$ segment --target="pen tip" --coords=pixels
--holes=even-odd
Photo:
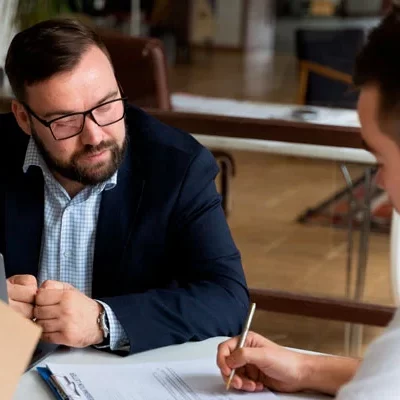
[[[229,378],[226,384],[226,390],[229,390],[232,379],[230,378]]]

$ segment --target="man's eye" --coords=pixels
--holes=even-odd
[[[56,122],[60,124],[67,124],[74,123],[79,120],[79,117],[75,116],[73,116],[69,117],[63,118],[57,121]]]
[[[106,104],[101,106],[97,108],[96,107],[96,111],[101,112],[106,112],[110,110],[112,106],[112,104],[110,103],[108,104]]]

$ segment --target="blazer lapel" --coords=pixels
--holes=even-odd
[[[102,197],[97,226],[93,270],[92,297],[105,297],[113,294],[114,289],[112,285],[111,272],[112,270],[112,276],[120,276],[125,247],[131,236],[134,228],[136,218],[140,205],[142,194],[144,189],[145,181],[141,173],[140,164],[138,160],[133,158],[131,147],[128,143],[128,148],[123,163],[118,171],[117,185],[113,189],[103,192]]]
[[[29,274],[37,276],[41,249],[42,231],[44,216],[44,190],[43,177],[39,168],[35,167],[31,167],[27,172],[22,174],[12,182],[5,195],[5,235],[6,239],[5,258],[5,263],[7,276],[11,276],[17,274]]]

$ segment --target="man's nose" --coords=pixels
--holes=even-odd
[[[80,137],[82,144],[87,145],[95,146],[102,142],[104,138],[103,137],[104,133],[102,128],[96,124],[96,122],[92,119],[90,115],[87,115],[83,131],[81,133]]]

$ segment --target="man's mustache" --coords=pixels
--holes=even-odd
[[[98,153],[105,150],[111,149],[115,147],[116,147],[115,143],[111,141],[104,141],[95,146],[89,145],[85,145],[85,146],[82,151],[76,154],[76,157],[84,156]]]

